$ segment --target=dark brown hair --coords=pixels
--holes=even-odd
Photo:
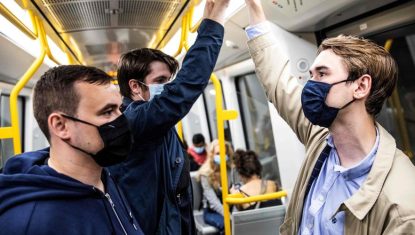
[[[102,85],[111,83],[112,78],[107,74],[98,68],[79,65],[63,65],[56,67],[50,69],[42,75],[40,79],[36,84],[34,90],[33,107],[35,119],[37,120],[40,128],[48,140],[50,140],[50,134],[48,128],[48,118],[51,113],[59,111],[75,117],[80,99],[79,95],[74,88],[74,82],[86,82],[92,84]]]
[[[247,178],[251,178],[254,175],[261,177],[262,167],[259,161],[257,154],[253,151],[250,150],[246,151],[238,149],[234,152],[233,158],[236,169],[240,175]]]
[[[150,64],[155,61],[163,62],[167,65],[173,76],[177,72],[179,65],[178,61],[174,58],[158,50],[147,48],[142,48],[130,51],[122,55],[119,62],[118,67],[117,76],[121,94],[122,96],[131,98],[131,90],[129,86],[129,81],[132,79],[145,83],[144,78],[151,72],[150,68]]]
[[[380,111],[384,102],[392,93],[397,82],[398,74],[398,70],[396,62],[388,52],[384,48],[369,40],[352,36],[339,35],[340,36],[324,40],[318,49],[318,53],[328,49],[332,50],[337,55],[341,57],[349,73],[349,79],[356,79],[366,74],[370,75],[372,79],[372,85],[370,93],[365,103],[367,112],[373,116],[376,116]]]

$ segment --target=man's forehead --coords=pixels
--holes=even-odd
[[[336,66],[343,65],[341,57],[337,55],[331,50],[328,49],[323,51],[317,56],[312,65],[310,68],[310,70],[329,70],[335,68]]]
[[[85,82],[80,82],[75,84],[75,89],[79,96],[80,100],[80,104],[89,105],[91,108],[98,109],[109,104],[118,104],[120,105],[122,101],[119,92],[117,88],[114,84],[110,83],[104,84],[93,84]]]

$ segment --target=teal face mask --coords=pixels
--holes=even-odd
[[[138,83],[142,83],[140,84],[147,86],[149,89],[150,96],[148,101],[152,100],[156,95],[160,95],[164,89],[164,85],[166,84],[150,84],[148,85],[144,83],[140,82]],[[144,101],[143,97],[139,96],[143,99]]]
[[[220,155],[214,155],[214,163],[218,165],[220,165]],[[225,155],[225,158],[227,162],[228,160],[228,155]]]

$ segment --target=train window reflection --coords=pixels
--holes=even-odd
[[[399,76],[396,89],[398,94],[395,98],[391,98],[386,102],[384,107],[377,119],[394,137],[396,140],[398,148],[402,149],[406,154],[414,156],[415,151],[415,76],[415,35],[413,30],[409,30],[412,32],[399,35],[395,34],[393,39],[393,43],[390,52],[398,64],[399,72]],[[381,45],[384,45],[386,40],[384,38],[379,40],[374,39]],[[402,109],[400,114],[397,109]],[[412,161],[415,163],[414,157],[412,157]]]
[[[236,80],[239,103],[244,130],[246,143],[248,149],[253,150],[258,153],[262,164],[264,168],[263,171],[263,177],[269,179],[275,180],[279,183],[279,177],[278,164],[276,156],[276,151],[273,133],[270,118],[268,102],[264,91],[254,73],[252,73],[237,78]]]
[[[208,117],[208,122],[211,140],[216,139],[218,138],[217,129],[217,125],[216,110],[215,101],[216,93],[214,89],[214,85],[210,82],[207,87],[206,87],[204,91],[203,96]],[[225,139],[227,141],[232,142],[229,125],[229,121],[225,121],[224,125]],[[223,101],[223,108],[226,109],[226,104],[224,98]]]
[[[7,127],[11,126],[10,108],[9,101],[10,100],[9,95],[5,94],[0,94],[0,113],[2,114],[0,117],[0,127]],[[3,167],[7,159],[14,155],[13,144],[12,139],[0,139],[0,168]],[[24,120],[24,103],[25,97],[18,97],[18,107],[19,119],[19,123],[21,134],[21,139],[22,151],[24,151]]]

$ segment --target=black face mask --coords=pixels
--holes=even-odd
[[[105,147],[95,154],[90,153],[78,147],[71,145],[72,147],[85,153],[91,156],[96,162],[99,166],[105,167],[117,164],[125,160],[133,145],[133,140],[130,128],[128,122],[126,118],[123,114],[114,120],[99,126],[93,124],[67,115],[62,114],[63,117],[79,122],[89,125],[97,127],[97,128],[102,139]]]

